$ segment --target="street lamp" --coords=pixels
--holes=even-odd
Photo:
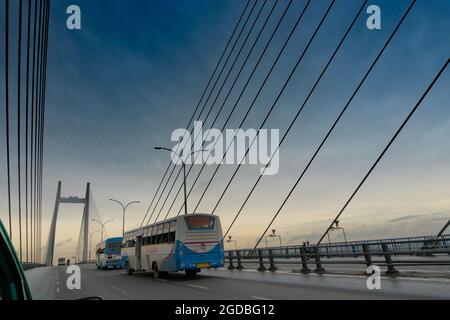
[[[113,219],[109,220],[105,222],[104,223],[99,220],[95,219],[92,219],[92,221],[94,221],[100,224],[101,226],[101,243],[103,240],[103,235],[105,231],[105,235],[106,234],[105,227],[106,224],[113,221]]]
[[[232,235],[228,236],[228,240],[225,241],[229,243],[234,242],[235,248],[235,250],[238,250],[237,245],[237,244],[236,240],[232,240],[232,236],[230,236]]]
[[[88,259],[90,262],[91,258],[91,256],[92,248],[91,250],[92,244],[92,236],[95,234],[101,232],[99,231],[94,231],[89,234],[90,238],[89,243],[89,254]]]
[[[187,203],[186,176],[186,163],[185,163],[180,155],[171,149],[163,147],[156,147],[153,149],[157,150],[161,150],[168,151],[172,153],[177,156],[177,157],[181,162],[183,166],[183,175],[184,195],[184,207],[185,215],[189,214],[188,213],[187,207]],[[197,153],[206,151],[208,150],[199,150],[191,153],[190,156],[191,156]]]
[[[126,205],[125,206],[119,201],[111,198],[110,201],[118,203],[122,208],[123,220],[123,230],[122,235],[124,235],[125,223],[125,219],[126,209],[132,204],[137,204],[141,202],[139,201],[134,201],[130,202]]]
[[[344,228],[339,226],[339,220],[336,220],[334,224],[336,225],[334,226],[332,226],[329,231],[328,234],[329,243],[331,243],[330,240],[329,232],[331,231],[342,230],[345,242],[347,245],[347,240],[345,230]]]
[[[282,243],[281,236],[276,234],[274,233],[276,233],[276,229],[272,229],[272,234],[266,235],[265,240],[266,244],[266,248],[268,248],[267,238],[273,238],[277,237],[279,238],[280,246],[281,247],[282,247]]]

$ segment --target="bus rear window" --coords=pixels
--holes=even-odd
[[[109,254],[120,254],[121,250],[120,249],[120,242],[110,242],[106,244],[106,253]]]
[[[212,230],[214,227],[215,217],[201,216],[197,216],[191,215],[193,216],[189,216],[185,217],[185,220],[188,230]]]

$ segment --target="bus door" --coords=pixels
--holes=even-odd
[[[142,240],[142,236],[137,236],[136,239],[135,251],[136,263],[136,271],[137,271],[141,270],[142,262],[141,258]]]

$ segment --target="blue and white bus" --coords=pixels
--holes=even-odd
[[[191,214],[177,217],[129,231],[125,233],[122,245],[122,255],[127,257],[126,268],[129,275],[136,271],[153,271],[154,278],[160,278],[171,272],[185,271],[188,276],[192,276],[204,268],[218,268],[224,266],[224,248],[222,231],[219,216],[207,214]]]
[[[97,269],[121,268],[121,260],[122,262],[121,251],[122,237],[112,237],[114,238],[109,238],[96,245],[96,263]]]

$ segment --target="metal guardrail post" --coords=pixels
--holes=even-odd
[[[258,250],[259,261],[259,265],[260,265],[258,269],[259,272],[263,272],[267,270],[264,265],[263,254],[262,255],[262,250]]]
[[[353,244],[352,247],[353,258],[354,256],[355,258],[358,257],[358,253],[356,249],[355,250],[356,245]]]
[[[368,244],[363,244],[362,247],[367,267],[371,266],[372,264],[372,260],[369,252],[369,248]]]
[[[392,259],[391,254],[388,253],[389,251],[386,243],[382,243],[382,249],[385,254],[384,255],[387,266],[388,270],[387,268],[386,274],[390,274],[391,275],[399,273],[397,272],[399,271],[395,269],[394,266]]]
[[[230,270],[234,270],[235,268],[233,262],[233,251],[230,251],[228,252],[229,256],[229,264],[228,269]]]
[[[315,247],[314,248],[315,257],[316,265],[316,269],[313,271],[316,273],[324,273],[325,271],[325,270],[322,266],[320,258],[319,249],[317,246]]]
[[[275,272],[277,269],[274,262],[273,251],[272,249],[269,249],[269,255],[270,267],[269,269],[271,272]]]
[[[329,247],[325,247],[327,253],[327,257],[330,258],[331,256],[330,257]]]
[[[236,252],[237,258],[237,269],[240,270],[244,269],[244,268],[241,261],[241,252],[239,251]]]
[[[310,273],[311,271],[311,269],[309,269],[307,263],[307,259],[306,252],[304,248],[300,248],[301,259],[302,265],[301,273],[305,273],[303,274]]]

